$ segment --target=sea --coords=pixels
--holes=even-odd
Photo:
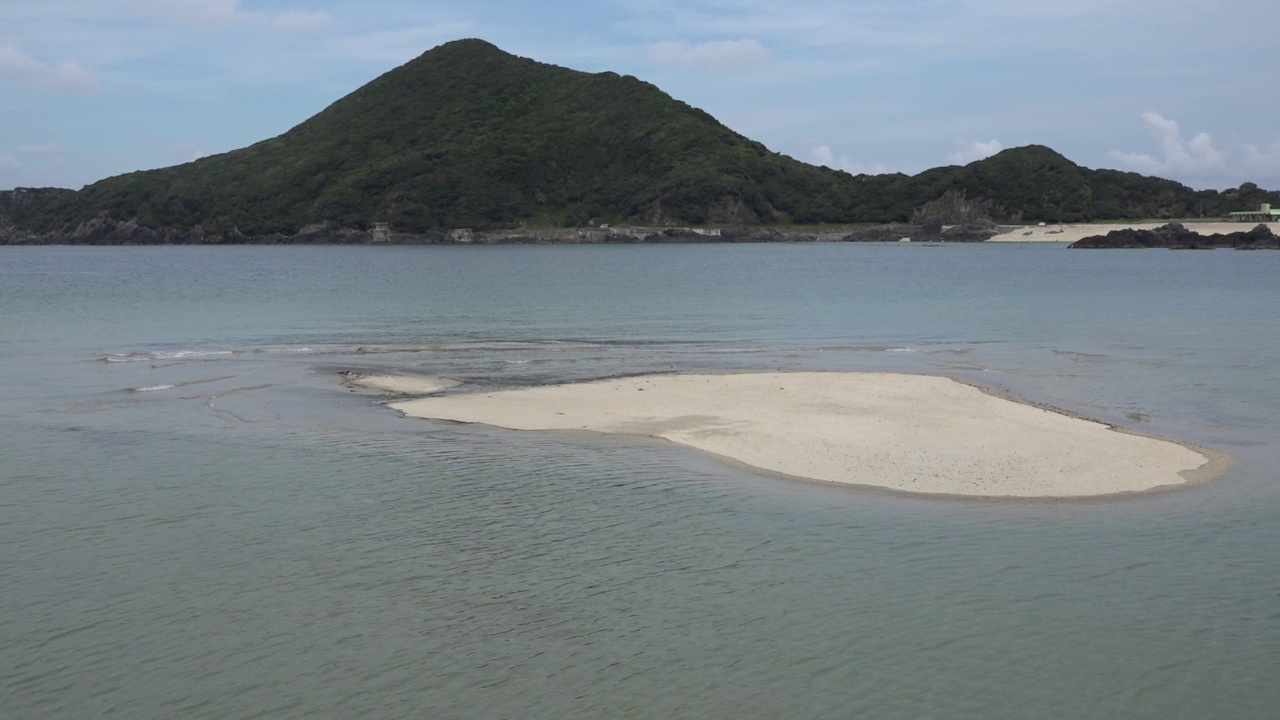
[[[0,718],[70,718],[1277,718],[1280,702],[1280,252],[1066,249],[1059,244],[892,245],[849,244],[243,247],[0,247]],[[1169,491],[1080,501],[998,501],[917,496],[777,479],[674,445],[500,430],[403,418],[377,393],[342,386],[340,372],[448,376],[466,393],[641,373],[754,369],[924,372],[951,376],[1126,427],[1224,450],[1238,463],[1216,482]]]

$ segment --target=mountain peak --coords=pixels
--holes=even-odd
[[[730,130],[705,112],[678,101],[651,84],[614,73],[586,73],[509,54],[485,40],[470,38],[445,43],[386,73],[279,137],[184,165],[105,179],[76,193],[18,207],[17,198],[0,195],[0,224],[6,217],[48,230],[104,217],[152,228],[192,228],[239,237],[295,233],[307,226],[362,229],[387,222],[399,233],[418,233],[439,229],[508,227],[523,224],[577,226],[622,223],[657,225],[838,223],[906,220],[914,209],[951,189],[996,202],[1006,217],[1039,220],[1172,216],[1217,212],[1214,198],[1201,198],[1172,182],[1081,168],[1048,147],[1034,145],[1010,149],[964,167],[936,168],[917,175],[853,176],[788,158]]]
[[[422,54],[420,58],[430,57],[434,58],[445,57],[456,58],[494,56],[505,56],[514,57],[497,46],[487,41],[477,38],[468,38],[450,41],[437,46]]]

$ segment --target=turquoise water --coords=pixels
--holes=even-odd
[[[0,248],[0,569],[0,717],[501,717],[1266,718],[1280,702],[1280,313],[1280,253],[1063,250],[1056,246],[684,245],[680,246],[482,247]],[[441,374],[464,381],[463,391],[643,372],[710,368],[903,370],[946,373],[1145,431],[1217,446],[1240,461],[1221,481],[1187,490],[1101,502],[989,502],[930,499],[764,478],[676,447],[487,430],[406,420],[333,382],[338,370]]]

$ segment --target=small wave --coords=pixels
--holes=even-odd
[[[443,346],[435,344],[429,345],[377,345],[368,344],[364,345],[360,345],[354,349],[354,352],[360,354],[399,354],[435,352],[441,350]]]
[[[136,388],[129,388],[130,391],[135,392],[150,392],[166,390],[175,388],[176,386],[172,384],[163,384],[161,385],[140,387]]]
[[[235,355],[235,351],[227,350],[180,350],[178,351],[160,351],[149,353],[142,352],[109,354],[101,358],[102,361],[110,363],[150,362],[154,361],[185,360],[230,356]]]
[[[448,343],[437,346],[433,350],[444,352],[524,352],[530,351],[557,352],[567,352],[585,349],[593,349],[601,347],[601,343],[555,341],[480,341],[476,342]]]
[[[863,345],[829,345],[817,346],[813,349],[818,352],[874,353],[931,353],[945,352],[943,348],[931,349],[925,349],[885,344],[867,344]]]
[[[1068,350],[1052,349],[1052,354],[1065,357],[1078,361],[1092,362],[1110,359],[1107,355]]]
[[[157,352],[153,354],[153,358],[162,360],[173,359],[187,359],[235,355],[234,351],[226,350],[211,350],[207,351],[197,350],[180,350],[182,351],[164,352]]]

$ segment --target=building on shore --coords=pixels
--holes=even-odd
[[[1230,219],[1235,222],[1249,222],[1258,223],[1275,222],[1280,221],[1280,209],[1273,209],[1269,203],[1262,203],[1257,211],[1251,211],[1233,212],[1229,214]]]
[[[371,232],[371,238],[373,243],[391,243],[389,223],[375,223]]]

